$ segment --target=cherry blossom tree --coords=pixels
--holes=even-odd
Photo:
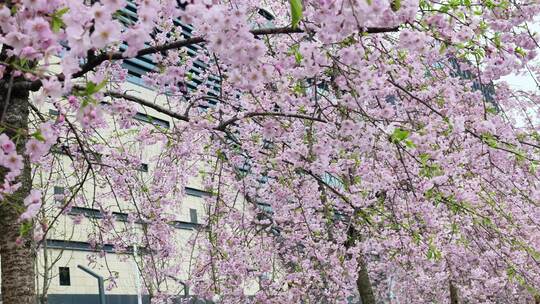
[[[34,265],[37,250],[73,206],[92,205],[103,214],[89,240],[95,247],[112,243],[120,253],[135,242],[147,249],[138,261],[147,291],[155,302],[165,302],[173,293],[166,282],[180,278],[197,297],[228,303],[341,303],[360,298],[363,303],[527,303],[540,302],[540,209],[538,92],[517,91],[500,79],[512,73],[527,73],[534,82],[540,70],[535,62],[539,37],[529,28],[540,12],[540,4],[533,0],[292,0],[288,1],[136,0],[137,21],[127,22],[122,18],[126,0],[20,0],[0,3],[0,28],[3,47],[0,56],[0,138],[1,158],[0,244],[3,303],[34,303],[36,294]],[[179,248],[171,223],[182,204],[187,183],[198,175],[205,185],[208,214],[187,247]],[[128,76],[122,62],[148,55],[158,68],[144,75],[144,83],[163,98],[153,103],[121,89]],[[170,117],[171,128],[138,124],[132,118],[141,107]],[[66,189],[60,204],[52,205],[47,185],[64,184]],[[151,157],[150,175],[136,173],[148,148],[160,151]],[[121,206],[128,215],[119,230],[113,210]],[[199,66],[200,85],[187,89],[195,65]],[[258,12],[263,8],[274,16],[270,25]],[[187,38],[176,20],[194,28]],[[130,229],[136,224],[142,225],[142,236]],[[43,111],[56,108],[55,116]],[[103,255],[98,251],[91,262]]]

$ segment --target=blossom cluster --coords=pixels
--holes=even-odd
[[[166,301],[174,291],[163,289],[180,276],[197,296],[226,303],[261,303],[344,302],[352,298],[376,298],[383,302],[452,302],[456,289],[462,301],[488,303],[532,301],[540,288],[540,241],[539,174],[540,154],[539,93],[513,90],[502,79],[506,74],[528,72],[534,81],[540,74],[540,67],[534,62],[540,42],[529,26],[540,13],[537,1],[460,1],[372,0],[237,1],[107,0],[100,1],[26,0],[0,6],[0,41],[4,44],[0,90],[36,91],[29,103],[29,124],[15,136],[0,135],[0,164],[6,171],[0,193],[3,204],[18,187],[21,171],[32,168],[34,189],[25,194],[20,220],[36,223],[36,243],[59,223],[44,218],[69,213],[75,207],[93,208],[101,214],[87,240],[95,252],[88,257],[92,264],[107,256],[101,245],[111,243],[118,252],[127,252],[134,243],[145,249],[138,262],[153,301]],[[189,201],[185,194],[193,181],[201,185],[205,207],[198,231],[188,240],[177,236],[174,226]],[[156,99],[144,100],[125,84],[129,74],[124,60],[137,60],[151,71],[141,76],[140,92],[154,91]],[[137,112],[162,114],[166,123],[134,121]],[[50,185],[62,184],[71,189],[48,203]],[[270,25],[260,28],[263,5]],[[76,225],[86,220],[82,215],[72,218]],[[55,108],[58,114],[49,116],[43,109]],[[64,155],[49,153],[55,144]],[[189,25],[190,38],[178,24]],[[111,273],[110,288],[115,288],[115,276]]]

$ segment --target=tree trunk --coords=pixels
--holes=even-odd
[[[459,299],[458,290],[457,288],[451,280],[449,284],[450,294],[450,303],[453,304],[459,304]]]
[[[365,261],[360,256],[359,260],[359,264],[358,277],[356,282],[358,291],[360,295],[363,304],[374,304],[376,303],[370,280],[369,275]]]
[[[13,195],[7,196],[0,204],[0,249],[1,271],[1,291],[3,304],[35,304],[36,299],[35,290],[35,250],[32,245],[32,236],[33,228],[30,228],[21,245],[18,245],[16,241],[20,234],[22,223],[18,221],[19,216],[24,207],[23,199],[29,194],[31,187],[31,172],[29,159],[25,157],[23,170],[17,181],[22,185]],[[17,152],[22,156],[28,136],[29,95],[28,91],[13,90],[9,99],[7,91],[2,88],[0,92],[0,116],[4,119],[0,126],[3,130],[16,144]],[[3,167],[0,173],[0,181],[3,185],[6,171]]]
[[[367,265],[364,259],[360,256],[358,259],[358,276],[356,281],[357,289],[359,293],[361,300],[361,304],[375,304],[376,302],[368,272]],[[347,240],[345,244],[346,248],[349,248],[355,245],[356,242],[360,240],[360,236],[357,230],[351,225],[347,232]]]

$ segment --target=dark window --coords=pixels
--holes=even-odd
[[[153,124],[167,129],[170,128],[170,124],[168,121],[161,119],[142,113],[139,112],[135,114],[133,118],[140,121]]]
[[[123,67],[127,69],[128,75],[128,81],[132,82],[138,85],[146,86],[142,77],[151,72],[159,71],[158,66],[151,55],[143,55],[135,58],[123,59]],[[138,22],[137,7],[133,0],[129,0],[125,8],[119,11],[119,14],[116,15],[118,20],[126,26],[130,26]],[[200,60],[196,60],[190,71],[193,77],[187,81],[186,86],[191,90],[195,90],[198,86],[202,84],[204,80],[197,76],[207,68],[205,63],[201,62]],[[192,38],[193,26],[183,23],[178,19],[174,19],[173,22],[175,26],[181,30],[184,38]],[[217,76],[211,76],[209,80],[206,84],[210,89],[210,93],[218,94],[219,88],[221,82]],[[197,43],[184,47],[190,57],[195,57],[201,48]],[[123,42],[120,46],[121,52],[129,46]],[[150,35],[154,37],[158,31],[153,31]],[[179,5],[182,10],[187,4]],[[146,46],[151,46],[147,42]]]
[[[71,285],[70,278],[70,271],[69,267],[59,267],[59,274],[60,286],[69,286]]]
[[[61,202],[65,199],[63,199],[64,191],[64,187],[56,186],[54,186],[54,193],[55,201],[60,202]],[[59,197],[62,196],[62,198]]]
[[[148,172],[148,164],[144,163],[142,163],[138,168],[139,171],[144,172]]]
[[[64,193],[64,187],[58,186],[54,186],[54,194],[57,195],[63,195]]]
[[[185,191],[187,195],[195,196],[198,197],[202,197],[210,195],[210,193],[205,191],[192,188],[189,187],[185,187]]]
[[[196,223],[198,222],[197,215],[197,210],[195,209],[190,209],[190,222],[192,223]]]
[[[49,114],[53,116],[57,116],[59,115],[59,111],[55,109],[49,109]]]

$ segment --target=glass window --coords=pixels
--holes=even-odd
[[[69,267],[59,267],[59,280],[60,286],[70,286],[70,271]]]
[[[64,193],[65,195],[64,189],[65,191],[64,187],[58,186],[54,186],[54,200],[57,202],[63,202],[64,200]]]
[[[190,209],[190,221],[191,223],[195,223],[195,225],[198,221],[197,216],[197,210],[195,209]]]

